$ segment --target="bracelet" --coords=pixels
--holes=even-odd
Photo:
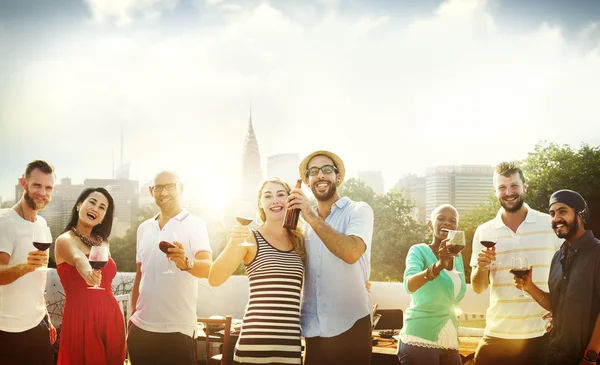
[[[430,281],[436,278],[441,274],[439,273],[436,275],[435,276],[434,269],[435,263],[434,263],[427,268],[426,273],[424,277],[427,281]]]
[[[537,301],[538,303],[542,303],[541,302],[545,297],[545,295],[544,295],[538,300]]]

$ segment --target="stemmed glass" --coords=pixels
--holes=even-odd
[[[173,242],[177,241],[177,238],[175,232],[171,232],[161,231],[159,235],[159,246],[160,250],[166,254],[169,254],[168,249],[177,247]],[[171,268],[171,261],[167,256],[168,265],[168,269],[162,273],[166,274],[173,274],[174,272]]]
[[[254,205],[253,205],[248,202],[240,202],[240,206],[235,217],[238,223],[244,226],[248,226],[253,222],[255,214],[255,209]],[[254,245],[245,239],[244,241],[238,245],[248,247]]]
[[[522,278],[529,274],[530,270],[528,260],[526,256],[513,256],[512,259],[512,268],[509,272],[519,278]],[[527,297],[525,293],[522,288],[516,298],[523,298]]]
[[[497,236],[490,234],[486,234],[488,235],[483,236],[481,240],[480,241],[481,244],[490,250],[492,250],[495,246],[498,240]],[[497,269],[499,266],[496,261],[494,261],[487,266],[487,268],[492,269]]]
[[[107,265],[108,261],[108,246],[92,246],[90,250],[89,258],[89,262],[93,270],[100,271]],[[88,287],[88,289],[105,290],[97,284],[91,287]]]
[[[46,251],[51,245],[52,239],[51,232],[49,227],[45,225],[36,225],[33,232],[33,236],[32,241],[34,247],[41,251]],[[47,271],[47,266],[43,266],[35,269],[37,271]]]
[[[449,230],[448,233],[449,242],[448,240],[448,246],[453,245],[452,247],[448,247],[448,250],[453,253],[456,254],[460,253],[465,247],[466,243],[464,231],[456,230]]]
[[[250,225],[253,221],[253,219],[248,217],[236,216],[236,219],[241,225],[246,226]],[[244,241],[239,244],[241,246],[250,247],[248,246],[253,246],[253,243],[248,242],[245,238]]]

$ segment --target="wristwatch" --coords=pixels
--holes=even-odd
[[[583,358],[587,361],[590,362],[596,362],[598,359],[598,354],[596,351],[592,350],[587,350],[584,354]]]
[[[191,270],[194,266],[195,261],[186,256],[186,267],[182,269],[179,270],[183,271],[187,271]]]

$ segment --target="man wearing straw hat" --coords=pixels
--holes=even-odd
[[[307,266],[303,291],[301,317],[302,325],[302,333],[306,340],[304,365],[335,364],[370,364],[372,346],[371,337],[371,304],[365,283],[369,281],[371,244],[373,229],[373,212],[371,207],[363,202],[355,202],[346,197],[340,197],[336,189],[344,181],[345,169],[342,159],[332,152],[321,150],[312,153],[302,160],[299,167],[300,176],[312,191],[317,201],[316,211],[311,207],[308,199],[300,189],[294,189],[288,199],[288,209],[301,209],[302,215],[308,226],[305,233],[307,256]]]

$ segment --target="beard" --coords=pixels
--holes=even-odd
[[[311,186],[311,190],[313,194],[318,201],[327,201],[333,197],[337,190],[336,184],[334,183],[329,182],[330,184],[328,189],[326,192],[322,193],[317,192],[316,185],[318,182]]]
[[[504,208],[505,211],[512,213],[519,211],[522,207],[524,203],[524,195],[519,195],[519,196],[513,203],[515,204],[512,206],[510,206],[502,199],[499,200],[500,205]]]
[[[29,191],[27,187],[25,187],[24,190],[24,199],[26,203],[32,210],[39,211],[43,210],[50,202],[51,200],[49,197],[46,202],[36,203],[34,200],[31,196]]]
[[[579,228],[579,224],[577,218],[576,218],[569,224],[563,221],[561,222],[553,223],[552,226],[553,229],[558,238],[565,239],[569,241],[570,236],[574,235],[578,230]],[[559,224],[563,224],[566,228],[566,232],[564,233],[559,233],[558,234],[556,226]]]

